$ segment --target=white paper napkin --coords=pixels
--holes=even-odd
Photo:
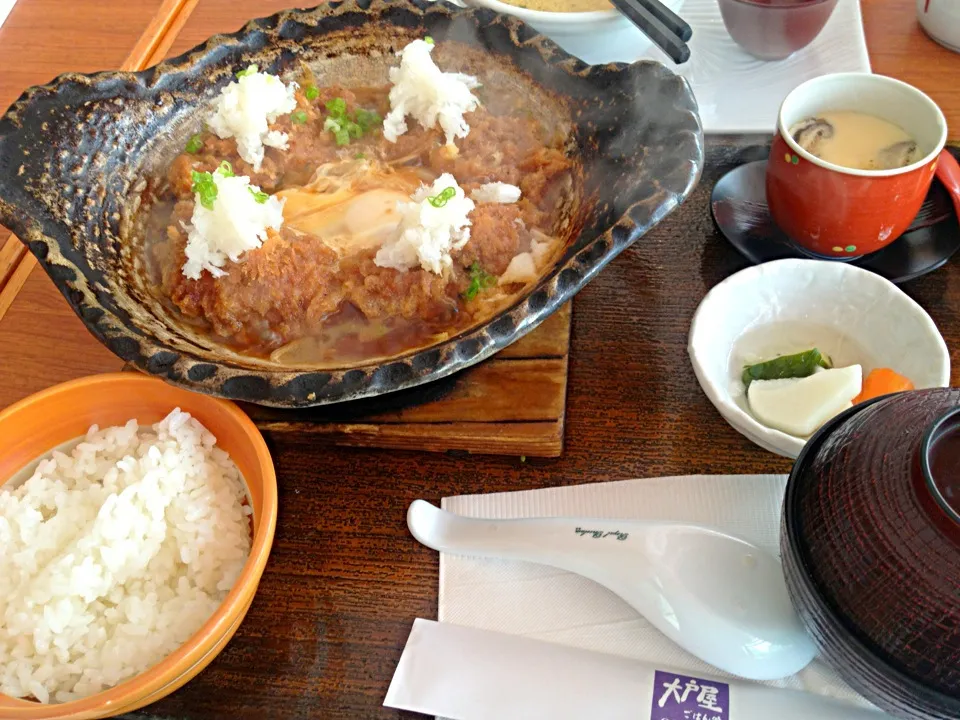
[[[0,0],[0,26],[1,28],[5,21],[16,2],[16,0]]]
[[[580,576],[544,566],[511,561],[487,560],[440,554],[439,621],[503,632],[630,658],[702,676],[730,677],[671,643],[616,595]],[[555,516],[685,521],[715,527],[753,542],[779,555],[779,529],[781,504],[786,481],[785,476],[759,475],[755,476],[688,476],[604,483],[518,492],[443,498],[441,507],[460,515],[500,519]],[[829,668],[817,661],[797,675],[767,684],[834,697],[867,707],[873,707],[848,687]]]

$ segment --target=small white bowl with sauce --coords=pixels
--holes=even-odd
[[[751,267],[733,275],[714,287],[705,297],[694,315],[687,345],[695,373],[705,394],[731,426],[766,450],[795,459],[808,440],[764,426],[750,412],[741,375],[744,365],[815,348],[832,358],[835,368],[861,364],[864,377],[874,368],[890,368],[909,379],[917,389],[949,386],[951,357],[942,336],[927,312],[889,280],[850,264],[827,261],[788,259]]]
[[[456,0],[457,4],[486,7],[501,13],[516,16],[544,35],[548,37],[569,53],[589,64],[601,64],[624,61],[624,47],[638,58],[652,46],[651,40],[605,0],[515,0],[516,5],[498,0]],[[663,0],[663,4],[678,14],[685,0]],[[571,9],[558,11],[561,7]]]

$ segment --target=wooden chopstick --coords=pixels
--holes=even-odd
[[[11,234],[6,239],[0,247],[0,317],[2,317],[16,295],[22,287],[33,266],[24,262],[25,257],[29,255],[27,248],[20,240]]]
[[[165,57],[199,0],[164,0],[121,67],[124,71],[134,71],[144,69],[158,63]],[[26,281],[37,261],[18,238],[11,234],[0,247],[0,319],[2,319]]]
[[[685,41],[692,36],[692,28],[657,0],[611,0],[612,4],[642,31],[655,44],[677,64],[682,64],[689,59],[690,51]],[[650,9],[654,6],[658,6],[654,12]]]
[[[164,0],[158,10],[122,66],[121,70],[132,71],[141,70],[152,66],[163,60],[200,0]]]

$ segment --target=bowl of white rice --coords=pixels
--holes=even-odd
[[[272,544],[277,512],[277,482],[270,454],[257,428],[235,404],[173,387],[159,380],[130,372],[89,377],[51,388],[0,411],[0,718],[104,718],[128,712],[165,697],[204,669],[233,636],[252,602]]]

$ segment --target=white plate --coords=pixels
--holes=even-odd
[[[687,345],[695,373],[704,392],[728,423],[756,444],[779,455],[795,458],[807,441],[764,426],[748,412],[740,371],[741,340],[752,330],[766,326],[782,329],[805,325],[819,345],[842,337],[840,355],[834,358],[838,365],[862,364],[864,376],[874,367],[888,367],[910,379],[918,389],[950,385],[950,356],[944,340],[929,315],[893,283],[869,271],[841,262],[787,259],[751,267],[727,278],[705,296],[694,316]],[[838,351],[821,347],[828,354]],[[805,349],[790,347],[787,352]]]
[[[586,45],[574,52],[588,63],[631,62],[644,58],[656,59],[688,79],[698,101],[704,131],[708,133],[773,133],[780,103],[792,89],[806,80],[830,73],[871,71],[858,0],[840,0],[826,26],[812,44],[783,61],[761,61],[753,58],[735,44],[723,25],[717,0],[686,0],[679,14],[692,26],[693,36],[690,42],[691,58],[685,65],[677,66],[657,48],[651,48],[640,31],[632,27],[611,37],[592,36]]]

